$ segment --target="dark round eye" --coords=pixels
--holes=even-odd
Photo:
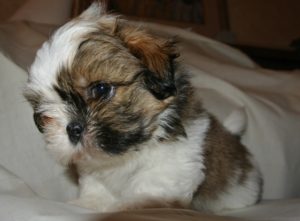
[[[108,99],[112,97],[114,93],[114,86],[111,85],[107,83],[98,83],[94,85],[90,88],[90,97],[93,99]]]

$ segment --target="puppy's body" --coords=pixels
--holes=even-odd
[[[188,131],[190,135],[190,139],[179,138],[175,143],[168,143],[162,144],[154,140],[149,142],[138,152],[134,151],[121,157],[110,166],[105,165],[101,165],[101,162],[95,162],[85,161],[78,164],[79,171],[84,170],[80,179],[80,183],[82,188],[81,195],[88,202],[96,196],[96,201],[102,204],[96,204],[101,211],[105,207],[112,210],[117,204],[117,208],[122,209],[122,207],[149,207],[154,202],[156,206],[161,203],[161,206],[171,206],[175,204],[180,204],[183,206],[188,206],[192,199],[193,193],[204,179],[202,159],[202,149],[198,147],[204,142],[204,133],[207,129],[209,122],[205,119],[199,119],[190,125]],[[90,169],[89,173],[85,173],[87,168]],[[187,145],[190,149],[187,151]]]
[[[102,14],[98,6],[94,4],[78,18],[68,23],[57,31],[53,38],[41,48],[31,69],[25,95],[34,108],[36,123],[45,136],[49,149],[63,165],[74,164],[79,172],[80,197],[72,203],[101,211],[112,211],[148,207],[171,207],[182,206],[186,208],[204,209],[216,211],[224,209],[237,208],[253,204],[258,200],[260,192],[260,176],[251,162],[251,156],[237,138],[231,134],[212,116],[204,110],[193,95],[193,91],[186,73],[175,60],[178,55],[172,42],[157,38],[131,26],[113,16]]]

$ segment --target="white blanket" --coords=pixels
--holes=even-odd
[[[300,196],[300,138],[299,134],[300,124],[300,71],[286,72],[278,72],[262,69],[257,66],[243,54],[225,45],[186,31],[170,27],[148,24],[154,31],[163,35],[176,35],[181,39],[180,48],[183,55],[179,58],[184,63],[193,75],[193,83],[196,87],[198,95],[203,99],[204,105],[222,120],[234,110],[242,108],[247,116],[247,125],[243,140],[257,160],[265,179],[264,194],[264,199],[292,198]],[[45,145],[33,123],[32,116],[32,110],[22,96],[22,89],[27,77],[26,72],[14,64],[11,60],[16,61],[20,67],[27,67],[32,60],[33,52],[45,38],[45,32],[37,24],[16,23],[0,26],[0,47],[11,59],[0,54],[0,96],[1,100],[0,115],[0,220],[69,220],[86,220],[90,211],[70,206],[64,202],[76,197],[77,187],[65,176],[64,171],[51,157],[44,149]],[[269,202],[242,210],[228,212],[225,214],[260,220],[300,220],[300,200]],[[19,37],[18,27],[26,31],[26,40]],[[27,39],[37,39],[36,43]]]

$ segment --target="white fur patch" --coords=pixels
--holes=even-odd
[[[47,144],[47,148],[51,154],[53,154],[56,160],[62,164],[67,165],[76,149],[70,142],[66,131],[66,127],[69,122],[69,117],[66,107],[63,103],[54,102],[52,103],[46,103],[41,105],[39,111],[43,112],[46,116],[53,119],[51,123],[46,127],[45,126],[44,136],[46,140]]]
[[[192,122],[186,129],[187,139],[182,137],[179,141],[171,143],[159,143],[154,139],[141,148],[138,152],[133,152],[131,157],[127,160],[125,164],[117,168],[102,170],[96,170],[92,173],[84,176],[80,178],[81,193],[80,198],[76,203],[80,205],[81,200],[83,205],[88,204],[89,206],[94,202],[98,202],[91,207],[103,211],[113,211],[131,202],[138,202],[152,198],[161,199],[164,201],[179,201],[183,203],[189,204],[198,185],[204,180],[205,176],[202,170],[204,169],[202,151],[203,153],[203,145],[205,134],[209,127],[209,118],[202,118]]]
[[[29,71],[30,73],[27,88],[44,95],[47,96],[47,100],[51,99],[56,100],[57,98],[51,91],[53,85],[57,85],[57,76],[61,68],[66,68],[70,67],[73,61],[80,43],[84,40],[85,35],[99,30],[99,23],[96,23],[100,16],[102,21],[115,21],[116,17],[109,15],[101,15],[102,9],[100,4],[95,3],[87,10],[81,14],[80,19],[75,19],[65,24],[56,31],[49,41],[45,42],[38,51],[34,62]]]

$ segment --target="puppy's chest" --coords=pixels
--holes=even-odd
[[[203,171],[204,168],[202,155],[205,135],[208,126],[208,122],[204,121],[196,121],[187,130],[188,137],[179,139],[178,141],[170,143],[160,143],[152,142],[145,144],[138,152],[134,153],[126,163],[119,167],[103,171],[95,172],[94,177],[95,185],[103,185],[115,198],[126,198],[138,195],[145,195],[171,197],[181,197],[190,198],[197,187],[205,179]]]

